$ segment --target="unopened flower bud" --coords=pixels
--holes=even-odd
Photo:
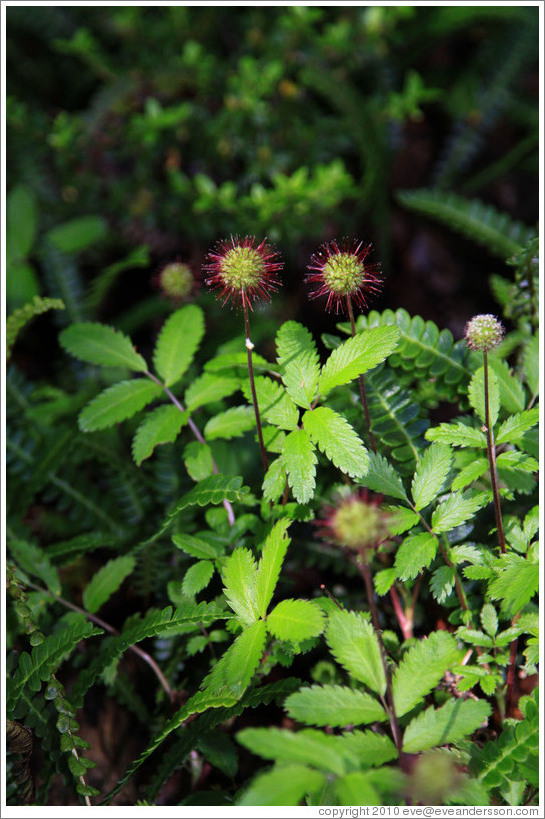
[[[500,343],[504,334],[504,329],[500,321],[494,316],[490,314],[484,314],[473,317],[466,325],[465,332],[465,336],[468,346],[473,350],[487,352],[497,347]]]

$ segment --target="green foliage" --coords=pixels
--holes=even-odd
[[[408,753],[414,753],[438,746],[454,742],[470,734],[485,722],[491,711],[490,705],[484,701],[462,700],[450,701],[438,709],[428,708],[412,720],[407,727],[404,736],[403,750]]]
[[[333,685],[318,686],[314,685],[307,689],[303,688],[288,697],[285,704],[288,713],[291,718],[308,725],[342,727],[352,724],[357,725],[384,721],[386,717],[382,706],[371,696],[362,691]]]
[[[329,616],[326,634],[327,642],[335,659],[356,679],[364,683],[373,691],[379,694],[383,694],[386,686],[386,681],[380,655],[379,643],[371,625],[361,619],[356,612],[338,611]]]
[[[305,412],[302,422],[304,429],[308,432],[312,441],[332,462],[336,466],[351,477],[358,478],[365,474],[368,462],[367,453],[357,434],[344,418],[332,410],[326,407],[319,407],[314,410]]]
[[[166,387],[170,387],[181,378],[189,366],[198,347],[204,333],[204,317],[201,309],[195,305],[187,305],[174,312],[166,321],[158,338],[153,357],[154,366]]]
[[[277,334],[276,341],[278,363],[284,384],[291,399],[298,405],[306,409],[310,408],[312,402],[315,396],[320,374],[319,360],[317,350],[311,335],[307,329],[295,321],[290,321],[283,324]]]
[[[333,388],[345,384],[381,363],[396,348],[399,335],[397,328],[389,326],[377,328],[362,332],[344,342],[332,352],[322,369],[318,385],[319,392],[323,397]]]
[[[135,558],[131,555],[127,555],[109,561],[94,575],[91,581],[84,590],[83,597],[83,603],[86,610],[92,613],[96,613],[101,607],[119,587],[126,577],[132,573],[135,565]]]
[[[9,360],[11,352],[19,333],[31,319],[51,309],[61,310],[66,309],[61,299],[44,298],[34,295],[34,299],[23,307],[16,310],[7,318],[6,325],[6,355]]]
[[[491,252],[503,259],[507,258],[520,251],[531,237],[531,232],[524,226],[489,205],[484,204],[478,200],[469,200],[451,192],[425,190],[401,191],[396,196],[404,207],[417,211],[445,223],[452,229],[459,232],[485,247]]]
[[[392,683],[394,699],[398,716],[402,716],[412,710],[437,684],[446,672],[459,658],[459,653],[454,639],[449,633],[438,631],[419,642],[409,649],[393,676]]]
[[[78,359],[94,364],[111,367],[125,367],[136,372],[146,372],[147,368],[146,362],[136,351],[131,341],[128,337],[111,327],[96,323],[82,323],[73,325],[63,330],[59,337],[59,341],[66,351]]]

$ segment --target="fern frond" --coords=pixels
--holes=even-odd
[[[404,207],[426,215],[445,224],[455,231],[485,247],[492,253],[503,259],[508,258],[521,251],[522,247],[532,238],[533,231],[491,206],[487,205],[476,199],[469,200],[456,194],[434,189],[403,190],[397,193],[397,199]]]
[[[6,355],[9,360],[13,346],[20,331],[31,319],[51,309],[64,310],[65,306],[61,299],[45,298],[35,296],[33,301],[16,310],[7,318],[6,325]]]

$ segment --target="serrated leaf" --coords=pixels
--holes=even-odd
[[[206,691],[215,694],[229,694],[240,698],[248,686],[261,660],[266,640],[266,628],[264,620],[258,620],[241,633],[223,655],[204,680],[202,686]]]
[[[536,333],[524,348],[523,358],[524,364],[525,378],[532,395],[537,395],[539,392],[539,335],[536,331]]]
[[[302,765],[290,764],[289,769],[289,776],[286,776],[286,769],[282,767],[274,767],[272,770],[258,776],[251,782],[248,788],[236,803],[241,806],[290,806],[299,805],[307,795],[319,791],[322,787],[325,780],[325,775]]]
[[[295,498],[300,503],[305,503],[311,499],[314,493],[316,464],[317,460],[312,442],[307,431],[302,429],[290,432],[285,438],[281,458],[287,473],[288,482]]]
[[[524,410],[526,401],[524,388],[522,383],[512,375],[509,367],[506,361],[491,354],[489,357],[489,365],[496,375],[498,379],[502,407],[508,412],[515,413]]]
[[[353,611],[333,611],[329,618],[326,633],[326,640],[335,659],[356,679],[364,683],[372,690],[381,695],[385,692],[386,684],[378,640],[370,623],[364,621]]]
[[[446,445],[439,442],[433,442],[419,458],[411,487],[415,510],[422,510],[434,500],[440,494],[452,464],[453,456],[451,449]]]
[[[35,294],[32,300],[9,314],[5,323],[6,353],[6,359],[9,360],[11,355],[12,349],[20,332],[26,325],[30,321],[36,316],[40,315],[52,309],[59,310],[66,310],[64,302],[60,299],[45,297],[43,298]]]
[[[206,541],[202,538],[197,537],[184,532],[172,536],[172,540],[176,547],[180,549],[190,556],[202,559],[214,559],[223,555],[223,550],[220,545]]]
[[[261,376],[254,379],[258,406],[261,416],[271,423],[285,430],[293,430],[297,428],[299,420],[299,410],[288,395],[284,387],[268,378]],[[243,392],[248,401],[252,401],[250,382],[248,380],[243,386]]]
[[[445,602],[451,593],[455,583],[455,568],[452,566],[443,566],[438,568],[433,572],[430,584],[430,588],[435,599],[441,604]]]
[[[109,561],[100,569],[96,573],[83,591],[83,604],[86,610],[92,613],[96,613],[101,607],[118,589],[127,576],[131,574],[134,569],[135,563],[135,558],[131,555],[125,555]]]
[[[168,520],[170,520],[186,508],[193,505],[206,506],[209,504],[219,504],[226,500],[232,502],[241,499],[248,491],[247,487],[242,486],[242,479],[239,475],[231,477],[220,474],[215,474],[202,480],[181,499],[173,510],[168,514]]]
[[[392,740],[387,735],[376,733],[371,730],[354,730],[343,734],[341,748],[352,756],[358,768],[365,767],[378,767],[389,761],[397,758],[398,752]],[[393,769],[387,767],[388,774],[392,773]],[[384,715],[380,720],[384,722]]]
[[[519,438],[528,430],[537,424],[539,420],[539,410],[537,407],[510,416],[501,424],[495,437],[495,443],[498,445],[502,443],[511,443]]]
[[[283,324],[278,331],[276,339],[278,362],[283,380],[289,395],[294,402],[300,406],[308,409],[315,396],[320,372],[319,357],[311,334],[304,326],[294,321],[288,321]]]
[[[392,325],[366,330],[347,340],[333,350],[322,369],[318,386],[319,393],[324,396],[333,388],[347,383],[381,363],[396,348],[399,337],[399,329]]]
[[[205,588],[209,583],[214,573],[214,565],[212,561],[208,560],[201,560],[194,564],[186,571],[182,584],[182,593],[187,596],[191,597],[197,594]]]
[[[250,625],[256,621],[260,615],[256,597],[257,567],[253,556],[249,549],[240,547],[234,550],[230,556],[224,562],[222,570],[222,579],[225,587],[224,592],[227,601],[241,622],[246,625]]]
[[[486,602],[481,611],[480,617],[482,625],[485,631],[492,637],[496,635],[498,628],[498,618],[494,606]]]
[[[140,378],[117,383],[100,393],[85,406],[78,417],[78,421],[81,431],[90,432],[107,428],[131,417],[160,395],[163,387],[149,380]]]
[[[258,616],[264,617],[273,595],[285,555],[290,542],[287,531],[291,523],[288,519],[282,519],[276,523],[266,540],[258,566],[255,589],[255,596]]]
[[[328,407],[319,407],[314,410],[307,411],[302,418],[303,426],[309,434],[313,443],[342,471],[351,477],[360,478],[365,474],[368,464],[368,454],[358,435],[348,422],[340,415]]]
[[[512,553],[504,556],[500,559],[501,573],[489,584],[488,593],[490,598],[494,600],[502,600],[502,613],[506,616],[512,617],[520,611],[533,597],[537,593],[539,586],[539,569],[537,564],[516,554]]]
[[[377,595],[382,596],[386,594],[394,584],[397,575],[395,568],[392,567],[378,571],[374,574],[373,581]]]
[[[109,326],[98,323],[85,322],[74,324],[64,329],[59,336],[59,340],[64,349],[74,357],[89,363],[102,366],[123,367],[139,372],[147,372],[147,364],[143,357],[137,353],[130,339],[122,333]]]
[[[156,446],[175,441],[182,427],[187,423],[189,416],[188,411],[180,412],[177,407],[168,405],[155,408],[145,419],[138,428],[133,439],[132,448],[133,459],[138,466],[147,458],[151,456]]]
[[[387,717],[381,705],[376,699],[365,692],[337,685],[314,685],[309,688],[303,688],[289,696],[285,702],[285,707],[290,717],[295,720],[309,725],[339,727],[350,725],[368,724],[376,721],[383,722]]]
[[[472,699],[456,699],[448,702],[436,710],[431,706],[412,720],[405,730],[403,744],[403,751],[407,753],[414,753],[460,740],[472,733],[484,723],[491,713],[491,706],[484,700],[476,701]]]
[[[204,334],[204,318],[202,309],[195,304],[186,305],[175,312],[168,318],[162,328],[157,341],[153,356],[154,367],[158,375],[163,379],[165,386],[169,387],[181,378],[189,366]]]
[[[459,653],[456,642],[450,633],[443,631],[436,631],[409,649],[394,674],[392,680],[392,687],[397,716],[400,717],[412,710],[439,682],[450,667],[459,660]]]
[[[487,503],[487,494],[483,492],[475,493],[471,490],[466,493],[454,492],[444,501],[439,504],[432,514],[432,529],[437,534],[449,531],[470,519],[478,509],[482,508]]]
[[[269,465],[267,472],[264,477],[263,484],[263,496],[265,500],[274,502],[278,500],[285,490],[287,475],[281,456]]]
[[[289,599],[280,602],[270,613],[267,617],[267,627],[270,633],[278,639],[299,642],[320,635],[324,628],[324,615],[322,610],[317,604],[310,601]]]
[[[399,535],[414,527],[418,523],[420,519],[418,514],[410,509],[399,506],[385,506],[384,508],[387,514],[387,519],[388,531],[393,535]]]
[[[468,390],[468,397],[471,405],[475,410],[484,424],[486,424],[485,397],[484,367],[480,367],[474,374],[471,380]],[[489,404],[490,428],[493,428],[498,418],[500,407],[500,392],[498,379],[493,369],[490,368],[488,374],[488,388]]]
[[[395,469],[380,453],[368,452],[369,463],[367,471],[364,478],[359,481],[360,484],[376,492],[408,502],[407,495],[400,477]]]
[[[255,415],[253,407],[243,406],[236,406],[214,416],[207,423],[204,429],[204,435],[207,440],[212,440],[220,438],[225,439],[229,439],[241,436],[242,434],[255,427]]]
[[[428,532],[421,532],[405,538],[397,550],[394,564],[397,577],[401,580],[407,580],[416,578],[423,568],[428,567],[434,558],[436,553],[438,544],[437,539],[434,535]]]
[[[438,441],[455,446],[482,448],[486,448],[487,444],[485,433],[478,429],[467,425],[461,422],[454,423],[443,423],[436,427],[428,429],[425,434],[426,438],[431,441]]]
[[[218,375],[211,373],[205,373],[198,378],[195,379],[185,392],[184,401],[186,408],[190,411],[210,403],[218,401],[233,394],[240,387],[240,379]]]
[[[237,740],[245,747],[254,753],[267,759],[280,761],[284,764],[291,763],[288,769],[284,768],[284,776],[293,764],[303,763],[339,775],[345,772],[346,766],[346,760],[342,754],[343,737],[329,735],[315,729],[306,728],[297,732],[276,728],[247,728],[237,734]]]
[[[481,458],[476,458],[464,467],[460,471],[456,477],[452,482],[451,486],[452,490],[457,491],[463,489],[473,482],[479,479],[489,468],[489,463],[487,459],[483,457]]]

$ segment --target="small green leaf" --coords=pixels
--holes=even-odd
[[[488,593],[490,598],[494,600],[502,600],[502,612],[504,616],[511,617],[520,612],[523,607],[529,602],[537,592],[539,587],[539,573],[538,564],[511,552],[500,559],[501,573],[489,584]]]
[[[23,570],[29,574],[40,579],[54,596],[60,596],[61,592],[61,584],[57,569],[51,562],[47,553],[42,549],[33,543],[17,538],[8,538],[8,549],[11,554],[10,559],[14,558]]]
[[[267,627],[270,633],[278,639],[299,642],[317,636],[322,633],[324,626],[324,615],[322,609],[316,604],[310,601],[302,600],[283,600],[275,607],[267,617]]]
[[[482,625],[487,634],[493,637],[497,634],[498,626],[498,618],[494,606],[486,602],[481,611],[480,617]]]
[[[127,576],[131,574],[134,569],[135,563],[135,558],[131,555],[125,555],[109,561],[95,574],[83,592],[83,604],[86,610],[93,614],[97,612],[101,607],[118,589]]]
[[[287,532],[291,522],[287,519],[282,519],[276,523],[266,540],[258,566],[255,590],[255,594],[257,606],[257,611],[260,617],[264,617],[273,595],[285,555],[290,542]]]
[[[470,519],[478,509],[482,508],[487,502],[487,493],[483,492],[476,493],[471,490],[465,493],[458,492],[454,492],[444,501],[437,506],[432,515],[432,529],[437,534],[449,531]]]
[[[201,538],[183,532],[172,536],[172,540],[176,547],[180,549],[188,555],[201,559],[213,559],[219,557],[223,554],[223,550],[221,546],[207,541]]]
[[[360,484],[376,492],[408,502],[408,499],[400,477],[395,469],[383,456],[378,453],[368,452],[369,466],[364,478],[359,481]]]
[[[186,408],[190,411],[210,403],[218,401],[233,394],[240,387],[240,379],[231,377],[218,375],[212,373],[205,373],[198,378],[194,380],[185,392],[184,401]]]
[[[463,489],[467,486],[480,478],[489,468],[489,463],[487,458],[482,457],[480,458],[475,458],[461,470],[452,482],[451,486],[452,490],[457,491]]]
[[[42,298],[35,294],[34,298],[23,306],[15,310],[7,317],[5,330],[6,340],[6,357],[9,361],[12,349],[20,332],[25,326],[30,321],[36,316],[44,313],[51,309],[64,310],[65,308],[64,302],[60,299],[52,298]]]
[[[189,568],[185,574],[182,585],[182,593],[187,596],[191,597],[197,594],[205,588],[209,583],[214,573],[214,565],[212,561],[208,560],[200,560]]]
[[[334,803],[343,806],[351,806],[352,810],[354,805],[379,806],[383,804],[377,788],[367,772],[359,771],[353,771],[349,773],[337,778],[334,784],[336,794],[339,801]]]
[[[15,261],[26,259],[32,248],[36,237],[37,217],[36,199],[33,189],[26,185],[20,184],[11,190],[6,200],[6,259],[8,263]]]
[[[85,322],[73,324],[65,329],[60,333],[59,340],[64,349],[73,356],[83,361],[101,366],[124,367],[137,372],[147,372],[147,365],[144,359],[136,351],[130,339],[122,333],[109,326],[98,323]]]
[[[151,412],[139,426],[133,439],[132,448],[133,459],[138,466],[147,458],[151,456],[156,446],[175,441],[182,427],[187,423],[189,415],[188,411],[180,412],[176,406],[159,406]]]
[[[393,567],[381,570],[374,574],[373,580],[376,593],[380,596],[385,595],[393,585],[397,576],[396,569]]]
[[[454,423],[443,423],[436,427],[428,429],[425,434],[426,438],[431,441],[438,441],[455,446],[482,448],[486,448],[487,444],[485,433],[478,429],[467,425],[461,422]]]
[[[84,216],[66,222],[48,231],[46,236],[58,250],[70,254],[77,253],[104,239],[108,231],[106,220],[99,216]]]
[[[288,481],[296,500],[300,503],[305,503],[313,497],[315,485],[316,457],[313,444],[307,431],[302,429],[290,432],[285,438],[281,458],[287,473]]]
[[[95,397],[80,413],[78,420],[81,431],[90,432],[107,428],[132,416],[160,395],[162,391],[162,386],[147,379],[140,378],[127,381],[120,382],[108,388]]]
[[[192,441],[184,448],[184,462],[187,470],[191,478],[197,482],[212,476],[214,469],[211,451],[208,444],[197,441]]]
[[[274,767],[272,770],[258,776],[252,781],[237,804],[241,806],[272,806],[295,806],[300,804],[308,794],[316,793],[322,788],[326,775],[302,765],[289,764],[289,776],[287,776],[285,767]]]
[[[397,577],[401,580],[407,580],[416,578],[423,568],[427,568],[431,563],[435,556],[438,544],[437,539],[434,535],[428,532],[421,532],[405,538],[397,550],[395,560],[395,569]]]
[[[434,689],[445,673],[460,657],[456,642],[450,633],[443,631],[436,631],[409,649],[393,675],[392,686],[397,716],[400,717],[412,710],[428,693]]]
[[[231,477],[219,474],[215,474],[202,480],[180,500],[176,506],[168,515],[168,520],[170,520],[186,508],[193,505],[206,506],[209,504],[220,504],[225,500],[232,502],[241,499],[248,491],[247,487],[242,486],[242,479],[239,475]]]
[[[292,764],[302,763],[339,775],[345,772],[346,761],[341,751],[343,737],[330,735],[316,729],[306,728],[296,732],[275,728],[247,728],[237,734],[237,740],[250,751],[267,759],[279,761],[284,765],[291,763],[288,768],[284,768],[284,775],[292,769]]]
[[[477,701],[470,699],[466,700],[456,699],[448,702],[436,710],[432,707],[428,708],[412,720],[404,731],[403,751],[407,753],[415,753],[435,747],[458,741],[469,735],[486,722],[491,712],[491,706],[484,700]]]
[[[494,371],[498,380],[500,392],[501,404],[507,412],[515,413],[524,410],[526,401],[524,387],[520,380],[512,375],[509,366],[506,361],[497,357],[493,354],[490,354],[489,359],[490,368]]]
[[[266,628],[264,620],[258,620],[241,633],[223,655],[204,680],[202,686],[207,693],[218,694],[229,694],[240,698],[250,683],[261,660],[266,640]]]
[[[539,392],[539,335],[536,331],[536,333],[527,344],[524,349],[523,358],[526,382],[532,394],[536,396]]]
[[[495,437],[495,442],[497,445],[503,443],[511,443],[516,440],[520,439],[523,434],[537,424],[539,420],[539,408],[536,407],[510,416],[501,424]]]
[[[335,659],[356,679],[364,683],[373,691],[381,695],[385,693],[386,683],[378,640],[370,623],[366,622],[354,611],[333,611],[329,618],[326,633],[326,640]]]
[[[153,356],[154,366],[159,376],[163,379],[165,386],[169,387],[181,378],[191,363],[204,333],[204,318],[202,309],[196,305],[190,304],[181,308],[171,315],[164,324],[157,341]]]
[[[484,373],[484,367],[480,367],[474,374],[471,380],[468,391],[468,395],[471,406],[474,408],[483,423],[486,424],[485,400]],[[489,409],[490,419],[490,427],[493,428],[498,418],[500,407],[500,392],[498,379],[493,369],[489,369],[488,378]]]
[[[376,721],[383,722],[387,717],[381,705],[376,699],[365,692],[337,685],[314,685],[309,688],[302,688],[289,696],[285,702],[285,706],[290,717],[295,720],[309,725],[339,727],[350,725],[368,724]]]
[[[410,509],[399,506],[386,506],[385,510],[387,514],[387,523],[389,532],[393,535],[400,535],[412,528],[418,523],[420,519],[418,514]]]
[[[284,387],[268,378],[262,376],[255,378],[255,386],[258,406],[261,416],[269,422],[285,430],[293,430],[297,428],[299,419],[299,411],[287,393]],[[246,381],[243,387],[244,394],[248,401],[252,401],[250,382]]]
[[[452,450],[446,445],[439,442],[431,444],[418,459],[416,469],[411,488],[415,509],[422,510],[432,502],[439,494],[443,487],[451,466],[453,458]]]
[[[256,621],[260,615],[256,597],[256,591],[257,569],[254,558],[250,550],[242,547],[234,550],[230,556],[223,562],[222,577],[225,588],[224,591],[227,601],[243,625],[250,625]]]
[[[455,568],[452,566],[441,566],[434,571],[430,583],[430,588],[435,599],[441,604],[445,603],[455,585]]]
[[[290,397],[295,403],[304,408],[309,409],[315,396],[320,372],[319,357],[314,342],[310,333],[304,326],[294,321],[288,321],[283,324],[279,330],[276,339],[278,361],[283,381]]]
[[[204,435],[207,440],[213,440],[218,438],[229,439],[240,436],[247,431],[255,427],[255,416],[253,407],[243,406],[236,406],[214,416],[207,423],[204,429]]]
[[[318,390],[322,397],[335,387],[348,383],[380,363],[396,348],[399,337],[399,329],[395,326],[390,325],[373,328],[362,332],[344,342],[331,353],[324,366],[319,381]]]
[[[285,490],[287,476],[283,461],[281,456],[270,464],[263,481],[263,496],[265,500],[274,502],[278,500]]]
[[[365,475],[368,465],[368,454],[359,437],[355,431],[343,417],[328,407],[319,407],[314,410],[306,411],[303,417],[303,427],[308,432],[313,443],[342,471],[351,477],[360,478]]]

